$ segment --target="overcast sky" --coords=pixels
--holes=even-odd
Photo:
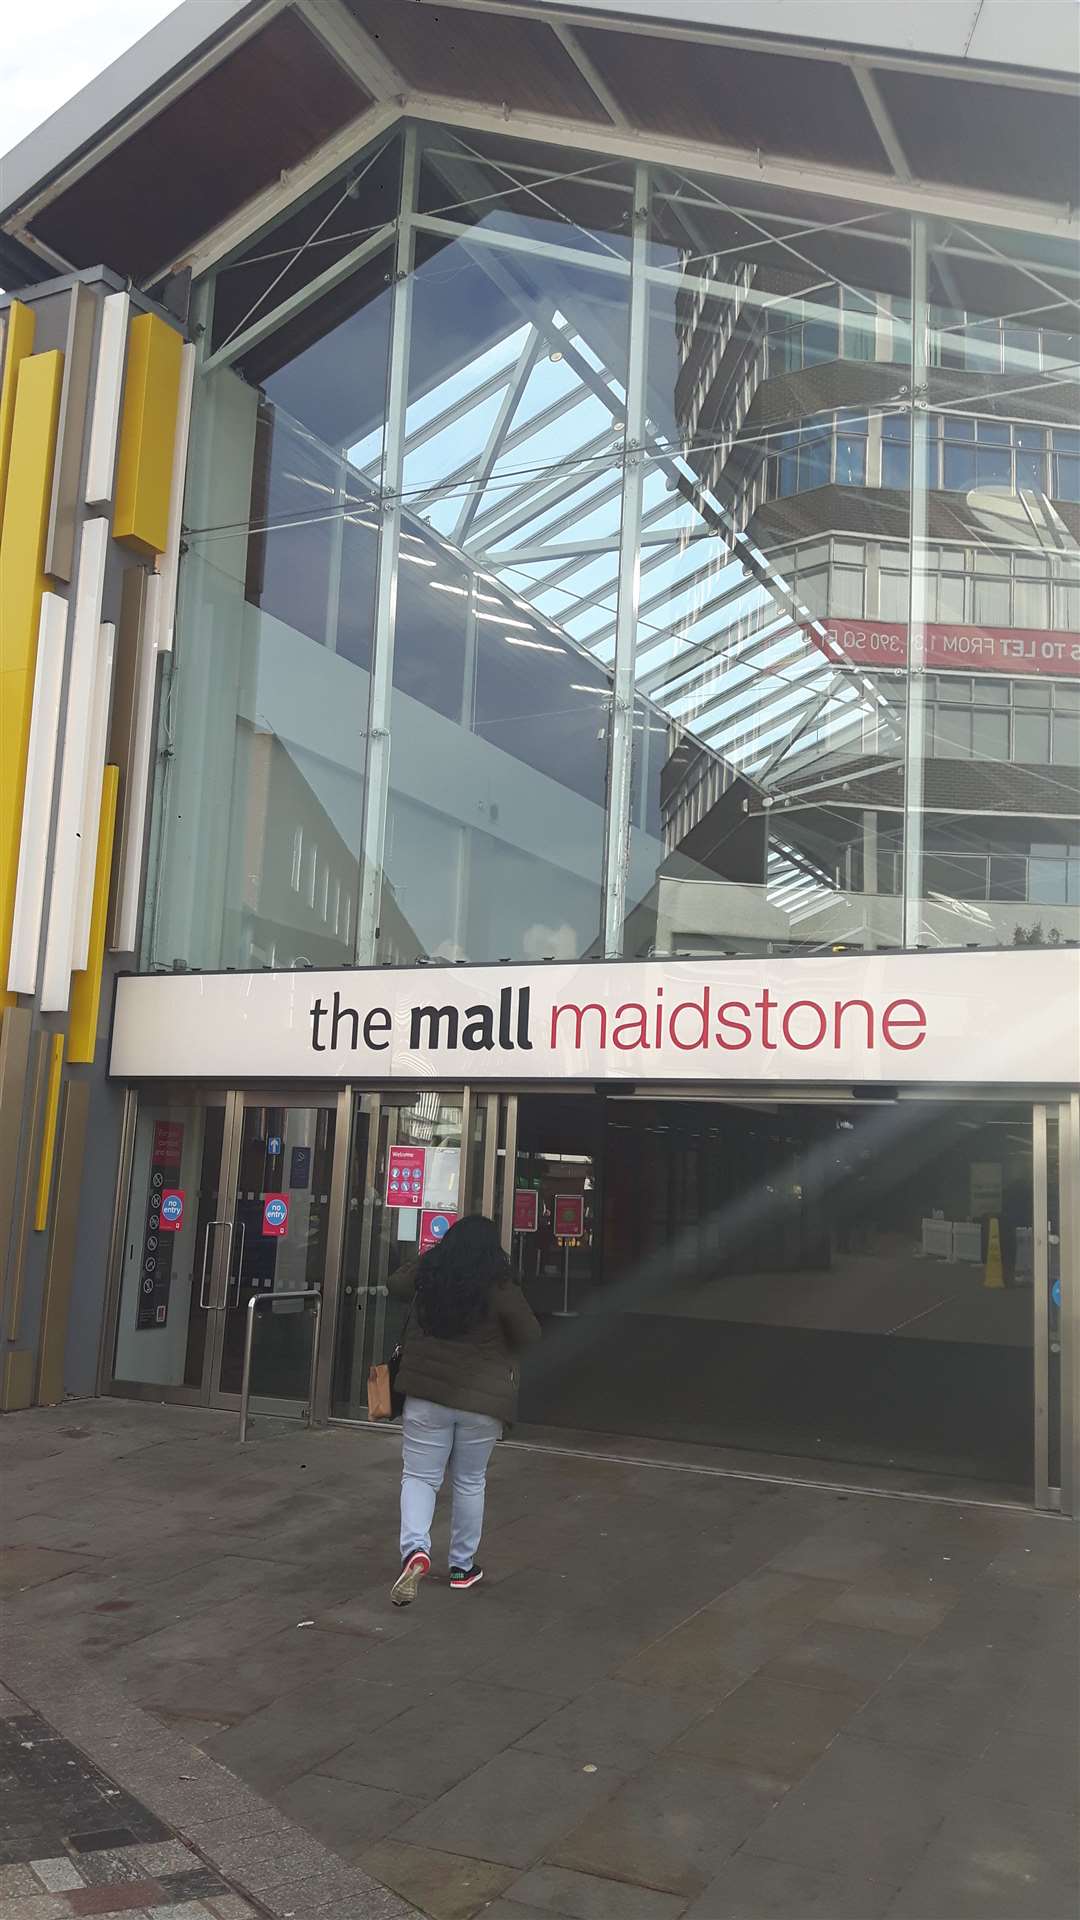
[[[9,150],[175,7],[177,0],[30,0],[30,4],[10,0],[5,12],[0,68],[0,154]]]

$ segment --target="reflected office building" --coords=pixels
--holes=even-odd
[[[969,35],[941,17],[935,45],[892,45],[891,9],[864,9],[855,47],[848,6],[796,7],[801,38],[761,32],[760,8],[685,0],[681,23],[637,0],[569,11],[534,0],[260,0],[185,4],[5,161],[1,217],[0,566],[7,769],[0,778],[0,1228],[3,1407],[97,1391],[237,1408],[249,1325],[256,1406],[364,1425],[366,1376],[400,1332],[387,1281],[466,1210],[492,1214],[548,1338],[524,1371],[523,1422],[552,1444],[668,1449],[666,1457],[938,1492],[979,1484],[1047,1508],[1080,1509],[1080,283],[1075,48],[1048,23],[1030,56],[1018,9],[985,9]]]

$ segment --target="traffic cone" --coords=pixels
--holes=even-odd
[[[999,1227],[999,1220],[995,1217],[990,1220],[987,1254],[984,1271],[983,1286],[989,1289],[1004,1289],[1004,1284]]]

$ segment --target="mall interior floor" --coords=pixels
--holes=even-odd
[[[457,1595],[435,1576],[409,1611],[394,1613],[386,1592],[394,1568],[399,1447],[394,1434],[259,1422],[241,1450],[234,1416],[105,1400],[18,1415],[2,1422],[7,1623],[2,1670],[10,1688],[183,1839],[276,1912],[360,1915],[406,1909],[295,1894],[306,1847],[322,1847],[432,1919],[753,1920],[756,1915],[1069,1920],[1077,1908],[1077,1534],[1069,1521],[1017,1509],[726,1476],[691,1452],[619,1460],[502,1446],[493,1461],[483,1587]],[[275,1877],[291,1883],[290,1908],[274,1899]]]

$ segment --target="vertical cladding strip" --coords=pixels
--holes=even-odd
[[[101,301],[86,285],[77,283],[70,290],[58,432],[44,567],[46,574],[56,581],[70,582],[74,562],[78,522],[82,508],[80,489],[87,419],[94,366],[94,344]]]
[[[165,552],[168,544],[174,449],[181,382],[182,342],[179,332],[154,314],[141,314],[131,322],[128,332],[128,354],[116,473],[113,530],[116,539],[149,559]]]
[[[100,1003],[120,775],[118,766],[105,766],[101,785],[87,963],[85,968],[76,972],[72,980],[69,1044],[69,1060],[74,1063],[89,1064],[94,1060]]]
[[[87,967],[98,847],[98,829],[106,758],[115,657],[116,629],[112,623],[104,623],[100,631],[92,700],[87,729],[86,758],[80,846],[72,940],[72,970],[81,971]]]
[[[106,296],[103,305],[92,411],[85,494],[86,504],[93,508],[110,507],[113,498],[121,405],[123,392],[130,300],[126,293],[119,292]]]
[[[22,826],[24,792],[35,679],[38,635],[45,584],[43,569],[64,355],[52,352],[24,358],[19,369],[12,427],[7,488],[0,539],[0,988],[0,1005],[12,1004],[6,985]]]
[[[50,1048],[43,1129],[40,1150],[34,1218],[34,1232],[43,1232],[47,1226],[62,1080],[62,1071],[64,1054],[64,1035],[52,1034]]]
[[[167,542],[160,567],[161,583],[159,594],[157,643],[159,652],[168,653],[173,649],[183,508],[196,358],[196,348],[185,344],[182,348],[172,462]]]
[[[17,1193],[17,1179],[26,1087],[29,1071],[32,1021],[29,1009],[16,1008],[9,1011],[0,1026],[0,1326],[8,1316],[14,1289],[15,1262],[10,1258],[10,1246]]]
[[[107,521],[100,517],[84,522],[80,547],[59,794],[40,1005],[47,1012],[65,1011],[69,1002],[88,757],[94,687],[104,642],[100,618],[109,533]]]
[[[85,1079],[67,1084],[53,1227],[50,1243],[42,1311],[38,1402],[49,1405],[62,1399],[64,1390],[64,1361],[73,1278],[79,1251],[79,1215],[91,1084]]]
[[[9,462],[19,370],[22,361],[32,353],[36,322],[34,311],[19,301],[13,301],[6,315],[2,340],[0,383],[0,519],[2,516]]]
[[[24,789],[7,987],[10,993],[34,994],[37,990],[45,886],[65,657],[68,606],[66,600],[46,590],[42,600]]]
[[[157,602],[162,579],[156,573],[147,579],[139,610],[140,624],[133,699],[130,749],[125,771],[124,805],[116,903],[110,941],[112,951],[135,952],[138,935],[138,918],[145,844],[151,761],[154,742],[154,711],[158,661],[157,638],[158,625]]]

